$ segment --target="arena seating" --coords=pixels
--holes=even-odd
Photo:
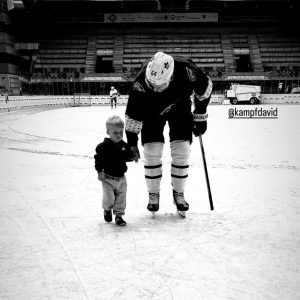
[[[176,55],[186,57],[191,57],[196,64],[202,68],[209,67],[215,69],[218,67],[224,67],[224,62],[220,36],[218,35],[199,35],[176,35],[126,35],[124,39],[124,58],[123,65],[125,69],[140,68],[143,62],[151,57],[156,51],[163,51],[173,55]]]
[[[143,62],[150,58],[156,51],[163,51],[173,55],[189,57],[211,77],[222,77],[225,73],[235,72],[234,61],[234,49],[249,49],[253,71],[258,72],[264,72],[272,77],[291,77],[299,74],[300,62],[300,47],[299,38],[294,35],[289,36],[272,32],[268,33],[264,32],[242,33],[232,31],[226,32],[221,31],[204,33],[203,30],[190,30],[186,32],[182,29],[173,34],[169,31],[164,33],[157,29],[152,31],[132,29],[117,35],[113,31],[107,32],[101,31],[93,34],[93,38],[87,34],[82,33],[69,35],[64,34],[54,40],[48,39],[40,41],[40,46],[35,65],[35,78],[76,78],[75,72],[82,72],[93,73],[96,57],[94,55],[94,64],[91,63],[91,70],[87,72],[87,61],[93,60],[93,49],[103,54],[102,59],[113,60],[117,72],[123,72],[129,79],[136,75]]]
[[[97,49],[102,50],[113,50],[114,46],[114,36],[109,36],[99,35],[97,39]]]
[[[291,36],[283,36],[272,34],[264,35],[262,34],[258,36],[258,41],[262,59],[263,67],[269,67],[279,70],[283,67],[287,67],[290,71],[294,66],[300,66],[300,51],[299,38]]]
[[[77,69],[84,68],[86,60],[87,37],[83,36],[77,36],[73,37],[64,37],[63,39],[49,40],[42,40],[40,43],[40,47],[35,66],[36,69],[43,68],[51,69],[52,68],[73,68]]]

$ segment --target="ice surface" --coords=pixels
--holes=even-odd
[[[191,208],[184,220],[176,214],[171,198],[169,142],[165,144],[163,162],[163,177],[161,189],[161,208],[154,220],[146,209],[147,195],[143,171],[143,158],[137,163],[128,163],[128,193],[125,220],[129,223],[124,229],[104,222],[101,207],[101,185],[97,180],[93,158],[95,147],[105,136],[105,121],[112,113],[124,117],[125,106],[112,110],[108,106],[53,109],[49,110],[37,109],[0,113],[0,299],[208,299],[300,299],[300,126],[300,105],[278,106],[278,119],[262,120],[248,120],[228,119],[228,106],[210,106],[208,131],[203,137],[215,210],[210,212],[199,142],[194,138],[186,196]]]

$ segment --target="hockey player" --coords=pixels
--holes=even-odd
[[[111,89],[110,94],[110,98],[111,108],[115,107],[116,109],[117,103],[117,98],[119,95],[118,91],[116,91],[118,90],[113,87],[115,86],[112,86]]]
[[[144,166],[146,182],[149,195],[149,202],[147,209],[152,212],[159,211],[160,184],[162,176],[162,155],[164,142],[163,129],[168,120],[172,162],[171,167],[171,178],[173,190],[173,199],[178,211],[187,211],[189,206],[184,197],[185,184],[188,176],[190,145],[192,141],[192,132],[196,136],[204,134],[207,128],[207,116],[206,109],[210,99],[212,88],[212,82],[191,60],[178,57],[173,57],[162,52],[157,52],[142,68],[132,84],[125,113],[125,128],[128,142],[136,162],[140,157],[137,145],[139,132],[141,132],[141,141],[144,148]],[[191,112],[191,94],[194,94],[194,102],[195,110]]]

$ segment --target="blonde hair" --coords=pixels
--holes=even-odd
[[[110,117],[109,117],[106,122],[106,126],[107,132],[110,128],[110,127],[114,126],[124,129],[124,123],[123,121],[119,116],[115,115]]]

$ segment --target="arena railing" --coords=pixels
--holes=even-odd
[[[0,111],[8,111],[16,109],[29,108],[48,107],[70,107],[74,106],[74,100],[74,96],[9,96],[7,102],[7,97],[3,96],[0,96]],[[300,94],[262,94],[262,104],[300,104]],[[90,105],[110,105],[110,100],[109,96],[91,96],[89,95],[85,97],[89,97]],[[222,104],[224,100],[224,95],[217,94],[211,96],[211,104]],[[121,95],[118,100],[119,105],[124,105],[127,103],[128,95]],[[86,100],[82,95],[82,105],[85,105]],[[75,106],[80,106],[80,102],[79,104]]]

